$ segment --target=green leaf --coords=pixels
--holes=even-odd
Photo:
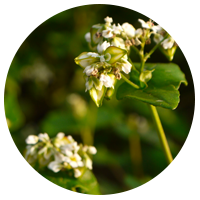
[[[118,100],[120,100],[124,98],[132,98],[143,101],[143,102],[151,104],[155,106],[159,106],[170,109],[174,109],[177,107],[180,100],[179,97],[180,95],[178,90],[180,86],[181,83],[187,84],[184,73],[180,70],[179,66],[173,63],[166,64],[162,64],[158,63],[158,64],[147,63],[146,65],[145,63],[145,70],[150,70],[148,71],[155,70],[152,74],[152,78],[148,83],[148,87],[144,89],[136,89],[126,83],[123,83],[118,89],[116,96]],[[135,76],[134,71],[130,73],[130,78],[132,82],[136,81],[137,76]],[[139,63],[135,63],[136,68],[140,65]]]
[[[73,190],[71,191],[76,191],[81,193],[98,195],[100,194],[99,187],[98,183],[94,175],[90,170],[86,170],[81,177],[77,178],[70,176],[66,173],[64,172],[60,172],[56,173],[49,171],[41,172],[41,175],[48,179],[50,181],[66,189]]]

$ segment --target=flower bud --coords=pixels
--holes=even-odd
[[[100,60],[99,58],[99,54],[91,52],[85,52],[81,53],[78,57],[75,58],[75,63],[84,68],[87,68],[85,67],[89,66],[94,63],[99,61]]]
[[[123,49],[113,46],[111,46],[107,48],[104,53],[106,56],[106,54],[110,54],[110,60],[107,61],[107,63],[112,64],[116,62],[126,54],[127,54],[127,51]]]
[[[94,87],[92,87],[89,91],[89,93],[92,99],[95,103],[97,106],[98,107],[101,105],[104,97],[105,96],[106,88],[103,86],[101,90],[98,90]]]
[[[102,32],[103,24],[96,24],[95,26],[94,24],[90,30],[91,38],[91,44],[92,46],[96,46],[99,42],[101,42],[103,38],[102,38],[100,33]]]
[[[39,139],[38,136],[33,135],[29,135],[26,140],[25,140],[27,144],[36,144],[37,143]]]
[[[126,22],[127,23],[123,23],[122,26],[123,29],[126,35],[131,38],[135,36],[135,28],[130,24]]]

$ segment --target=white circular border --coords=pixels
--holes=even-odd
[[[3,124],[3,135],[9,139],[13,149],[13,155],[21,160],[22,165],[27,172],[26,177],[0,178],[0,183],[7,183],[7,186],[12,185],[11,190],[0,191],[2,197],[74,197],[90,198],[91,197],[99,198],[106,197],[118,198],[135,197],[199,197],[199,186],[198,181],[200,177],[200,161],[199,157],[200,147],[199,143],[200,137],[198,124],[200,119],[199,112],[199,107],[198,103],[200,99],[198,86],[200,80],[198,76],[199,68],[199,56],[200,41],[197,35],[200,33],[199,22],[199,12],[200,2],[192,2],[188,1],[184,2],[139,2],[125,2],[127,1],[115,2],[95,2],[90,2],[84,3],[68,3],[70,2],[57,3],[0,3],[0,25],[1,29],[0,34],[0,39],[7,51],[3,81],[1,91],[1,105]],[[109,195],[101,195],[97,196],[80,194],[66,190],[52,183],[41,176],[30,167],[19,152],[11,138],[6,122],[4,108],[4,91],[6,76],[12,60],[19,47],[26,38],[36,27],[49,18],[65,10],[75,7],[90,4],[108,4],[122,6],[136,11],[154,20],[168,31],[179,45],[186,58],[191,70],[195,87],[195,114],[190,132],[185,144],[172,164],[156,177],[147,183],[135,189],[121,193]],[[25,187],[29,183],[30,188]]]

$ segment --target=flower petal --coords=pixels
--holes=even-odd
[[[74,177],[76,178],[80,177],[82,173],[81,172],[79,169],[74,169]]]
[[[36,144],[37,143],[39,139],[38,136],[34,135],[30,135],[25,139],[27,140],[25,140],[27,144]]]

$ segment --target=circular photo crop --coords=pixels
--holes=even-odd
[[[178,44],[162,25],[156,23],[156,19],[152,19],[132,10],[118,6],[98,4],[77,7],[64,11],[50,18],[40,25],[27,37],[19,48],[14,57],[8,72],[5,88],[5,111],[8,126],[13,139],[19,151],[33,168],[46,179],[68,190],[81,193],[96,195],[114,194],[137,188],[154,178],[170,165],[178,154],[187,138],[192,122],[194,111],[194,88],[191,73],[186,60]]]

